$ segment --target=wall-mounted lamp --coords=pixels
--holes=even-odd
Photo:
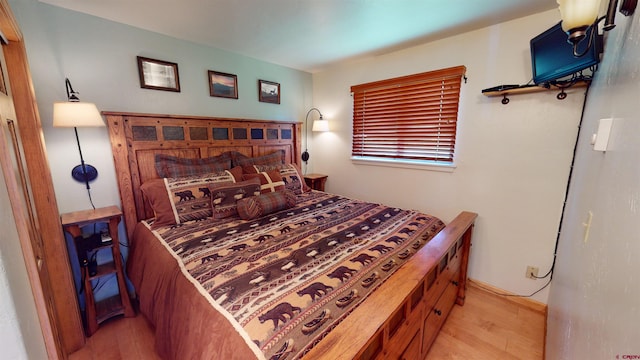
[[[609,2],[606,16],[598,18],[598,14],[600,7],[600,0],[557,0],[561,16],[563,30],[567,32],[568,36],[568,42],[572,44],[574,56],[579,57],[585,55],[588,51],[591,45],[593,36],[597,35],[599,21],[606,20],[602,30],[609,31],[615,27],[615,16],[618,0],[609,0]],[[637,0],[622,0],[620,7],[620,12],[627,17],[633,14],[637,5]],[[587,35],[589,33],[589,39],[587,48],[581,53],[578,52],[578,45]]]
[[[324,132],[329,131],[329,127],[328,120],[323,119],[322,113],[316,108],[312,108],[306,113],[304,135],[305,133],[305,144],[307,148],[308,146],[307,136],[308,130],[308,122],[309,116],[312,111],[317,111],[319,115],[319,119],[314,121],[312,127],[312,131],[317,132]],[[310,156],[307,149],[306,147],[301,156],[302,160],[306,163],[308,162]]]
[[[83,157],[77,130],[77,127],[95,127],[106,126],[95,104],[91,103],[81,102],[77,96],[79,94],[74,91],[69,80],[65,79],[68,102],[54,102],[53,127],[73,127],[75,132],[81,163],[73,168],[71,173],[73,178],[77,181],[85,183],[88,191],[90,189],[89,182],[95,180],[98,175],[97,169],[89,164],[85,164]]]

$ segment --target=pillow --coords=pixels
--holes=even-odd
[[[296,164],[287,164],[285,165],[263,165],[243,166],[242,168],[245,175],[253,173],[255,174],[276,169],[279,171],[285,185],[285,188],[297,194],[312,191],[306,184],[300,170]]]
[[[237,215],[237,211],[236,202],[241,199],[248,197],[260,195],[260,180],[257,178],[252,179],[231,184],[217,184],[210,187],[212,214],[214,219],[221,219],[236,215]]]
[[[282,191],[272,192],[256,196],[243,199],[237,201],[237,211],[240,217],[245,220],[252,220],[271,213],[293,207],[296,203],[296,196],[293,192],[286,190]]]
[[[283,180],[280,174],[279,170],[270,170],[272,171],[261,172],[257,174],[243,174],[243,180],[248,180],[254,178],[259,178],[261,185],[261,193],[266,193],[285,190],[285,185]]]
[[[157,154],[155,158],[155,166],[158,176],[162,178],[175,178],[189,176],[200,175],[220,172],[231,168],[231,152],[227,152],[214,157],[202,158],[179,158],[174,156],[162,154]]]
[[[272,153],[256,157],[250,157],[245,155],[238,152],[233,152],[232,162],[233,166],[261,165],[284,165],[285,151],[283,150],[278,150]]]
[[[154,212],[155,219],[152,226],[154,229],[158,227],[176,224],[176,220],[168,193],[163,179],[152,179],[142,184],[140,188],[145,198]]]
[[[144,183],[140,188],[144,196],[149,203],[154,213],[155,219],[152,228],[168,225],[179,224],[185,221],[205,218],[213,215],[210,203],[210,192],[209,188],[212,183],[233,183],[242,179],[241,167],[212,174],[178,178],[153,179]]]

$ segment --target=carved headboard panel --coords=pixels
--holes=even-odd
[[[258,156],[284,149],[286,163],[297,163],[300,167],[301,123],[258,120],[189,116],[107,112],[103,112],[108,126],[127,234],[131,238],[135,225],[139,221],[154,216],[143,200],[140,185],[149,179],[158,178],[155,168],[155,155],[160,153],[185,158],[205,158],[229,151],[237,151],[248,156]]]

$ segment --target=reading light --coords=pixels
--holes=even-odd
[[[329,131],[329,124],[328,120],[326,120],[322,119],[322,115],[319,120],[316,120],[313,122],[312,129],[313,132],[325,132]]]
[[[323,119],[322,113],[316,108],[312,108],[306,113],[305,124],[305,144],[308,148],[307,134],[308,130],[308,121],[310,113],[314,110],[319,113],[319,119],[314,121],[312,127],[312,131],[317,132],[325,132],[329,130],[328,121]],[[307,149],[301,155],[302,160],[307,163],[310,156]]]
[[[97,169],[91,165],[85,163],[83,157],[77,130],[77,127],[96,127],[105,126],[102,118],[95,104],[91,103],[81,102],[77,96],[78,93],[74,91],[69,80],[65,79],[68,102],[54,102],[53,127],[73,127],[75,132],[81,163],[73,168],[71,174],[76,181],[85,183],[88,191],[90,189],[89,182],[95,180],[98,175]]]
[[[557,0],[562,20],[562,28],[568,35],[568,42],[573,45],[573,52],[574,56],[579,57],[585,55],[590,48],[594,34],[598,36],[598,23],[603,20],[606,20],[602,30],[609,31],[615,27],[615,12],[618,4],[618,0],[609,0],[609,2],[606,16],[598,18],[598,14],[600,7],[600,0]],[[637,0],[622,0],[620,7],[620,12],[627,17],[633,14],[637,5]],[[587,47],[582,53],[578,53],[578,45],[587,35],[589,32],[589,39]]]

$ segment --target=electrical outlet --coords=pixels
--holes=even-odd
[[[538,271],[540,270],[536,267],[532,266],[527,266],[526,272],[525,277],[526,275],[526,278],[536,279],[537,275],[538,277]]]

